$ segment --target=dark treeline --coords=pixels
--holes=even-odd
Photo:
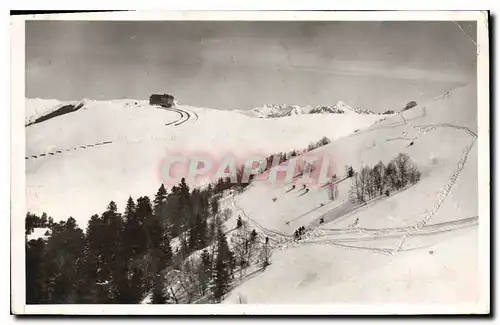
[[[26,237],[36,228],[50,228],[45,237],[26,241],[26,303],[31,304],[85,303],[112,303],[133,304],[141,302],[148,294],[152,293],[151,303],[169,303],[192,302],[193,296],[205,297],[210,302],[219,302],[228,291],[235,263],[234,255],[229,248],[220,215],[218,198],[212,184],[202,189],[190,189],[183,179],[168,192],[162,184],[152,201],[146,196],[127,200],[123,214],[119,213],[115,202],[110,202],[105,211],[100,215],[92,215],[85,230],[80,229],[73,218],[56,223],[44,214],[40,217],[30,213],[26,215]],[[190,254],[199,250],[204,250],[198,258],[189,259]],[[171,248],[175,239],[176,249]]]
[[[92,215],[85,230],[80,229],[73,217],[58,223],[44,213],[41,217],[28,212],[25,219],[26,237],[37,228],[49,228],[44,237],[26,241],[26,304],[56,304],[60,303],[101,304],[111,303],[134,304],[141,302],[147,295],[152,293],[151,302],[156,304],[169,303],[194,302],[194,298],[208,302],[220,302],[229,290],[236,267],[242,273],[256,257],[264,269],[269,264],[270,252],[267,238],[264,242],[257,240],[256,230],[247,230],[239,217],[237,221],[237,231],[232,239],[235,252],[231,251],[222,225],[230,215],[228,208],[220,212],[219,201],[225,190],[243,191],[253,179],[252,174],[246,182],[242,180],[244,167],[239,167],[236,174],[237,182],[232,182],[231,177],[221,178],[204,188],[191,190],[183,179],[168,192],[162,184],[152,201],[146,196],[128,199],[123,213],[118,212],[117,204],[111,201],[101,215]],[[304,150],[278,154],[280,163],[329,143],[329,139],[324,137]],[[265,171],[269,169],[274,155],[270,155]],[[202,251],[200,256],[190,256],[195,251]],[[175,240],[175,249],[171,246]]]
[[[369,200],[381,195],[389,196],[391,191],[395,191],[400,190],[419,181],[421,176],[420,172],[407,154],[401,153],[386,165],[381,161],[374,166],[364,166],[359,173],[355,173],[351,166],[348,175],[352,178],[352,183],[349,194],[352,201],[361,202]]]

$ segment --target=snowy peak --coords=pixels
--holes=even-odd
[[[350,113],[363,114],[376,114],[368,109],[353,108],[341,101],[340,100],[337,104],[331,105],[308,106],[304,106],[281,104],[265,104],[264,106],[255,108],[251,111],[252,114],[260,118],[274,118],[305,114],[346,114]]]
[[[305,108],[303,108],[297,105],[275,104],[265,104],[264,106],[256,108],[252,110],[257,117],[266,118],[272,118],[296,115],[307,113]]]

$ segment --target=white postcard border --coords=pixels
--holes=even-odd
[[[489,54],[488,13],[476,11],[347,11],[337,12],[313,11],[137,11],[125,12],[87,13],[56,15],[35,15],[11,18],[11,191],[11,311],[16,314],[128,314],[151,315],[202,314],[261,314],[265,315],[282,314],[362,315],[367,314],[445,314],[490,313],[490,182],[489,113],[490,109],[489,94]],[[305,21],[310,20],[363,21],[461,21],[468,20],[477,21],[478,69],[478,163],[479,249],[478,253],[481,277],[481,300],[476,304],[433,305],[425,304],[388,304],[368,305],[349,304],[297,305],[234,305],[230,304],[206,305],[25,305],[25,259],[24,236],[25,196],[25,162],[23,158],[25,149],[24,107],[25,103],[25,21],[38,19],[57,20],[244,20],[252,21],[285,20]]]

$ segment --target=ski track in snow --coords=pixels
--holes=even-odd
[[[263,226],[259,223],[253,219],[237,204],[233,193],[232,198],[232,202],[235,208],[248,220],[254,224],[268,237],[270,241],[272,241],[278,245],[289,241],[292,236],[273,230],[267,228]]]
[[[473,138],[472,142],[464,148],[462,156],[457,164],[457,169],[453,172],[440,197],[436,202],[432,211],[414,226],[408,229],[402,237],[400,242],[397,246],[391,253],[391,255],[395,255],[398,251],[403,251],[404,244],[408,236],[413,232],[418,232],[438,211],[450,193],[460,173],[464,167],[469,153],[475,143],[478,135],[467,127],[448,123],[439,123],[412,127],[413,130],[418,131],[414,137],[408,137],[407,132],[403,132],[401,136],[387,140],[387,141],[400,140],[407,140],[416,141],[419,137],[439,128],[450,128],[465,132]],[[392,124],[388,126],[384,126],[364,131],[367,132],[378,129],[390,127],[406,126],[408,121],[418,119],[426,116],[426,107],[424,106],[422,115],[413,118],[409,120],[405,119],[404,112],[400,112],[399,116],[401,117],[402,123],[396,125]],[[437,97],[431,100],[435,100],[449,97],[449,92],[447,92],[443,95]],[[364,132],[357,132],[351,136],[359,135]]]
[[[92,148],[99,147],[103,145],[108,145],[116,142],[110,140],[100,142],[91,144],[87,144],[64,149],[59,149],[49,152],[45,152],[25,157],[25,160],[35,159],[49,155],[61,154],[64,152],[70,152],[75,150]],[[198,115],[194,112],[189,113],[188,111],[176,108],[160,108],[172,112],[178,113],[180,117],[176,120],[165,124],[165,126],[173,125],[174,127],[179,126],[190,120],[198,121]],[[132,143],[136,143],[144,141],[151,141],[156,139],[146,138],[138,139],[129,140],[126,142]]]
[[[450,128],[465,132],[473,138],[472,142],[463,149],[463,152],[461,157],[457,164],[457,167],[450,177],[449,181],[445,186],[440,197],[436,202],[432,211],[429,213],[412,228],[408,229],[406,234],[402,236],[401,241],[392,253],[393,255],[402,250],[408,236],[413,231],[419,231],[439,210],[451,191],[458,177],[465,166],[470,151],[474,145],[477,139],[477,134],[467,127],[448,123],[441,123],[437,124],[433,124],[417,126],[413,126],[412,129],[418,131],[413,141],[417,141],[419,137],[439,128]],[[400,115],[404,119],[403,114]],[[403,121],[406,123],[406,120]]]
[[[440,128],[449,128],[465,132],[474,139],[463,149],[463,153],[457,164],[457,167],[450,177],[449,182],[445,185],[441,195],[434,205],[433,210],[413,226],[398,228],[389,228],[369,229],[357,228],[339,229],[338,231],[354,232],[359,235],[365,235],[371,232],[372,238],[361,237],[345,239],[334,239],[312,240],[314,239],[328,236],[321,230],[328,230],[317,227],[311,230],[309,228],[300,240],[296,240],[291,236],[266,228],[247,215],[243,209],[237,204],[234,195],[232,198],[234,206],[249,220],[265,233],[276,245],[271,248],[278,249],[285,249],[304,244],[330,244],[346,248],[367,250],[378,253],[381,253],[393,256],[399,252],[406,251],[403,247],[408,237],[411,236],[434,235],[440,233],[452,231],[456,229],[448,229],[432,232],[432,233],[424,231],[435,227],[465,223],[472,221],[473,223],[464,227],[477,225],[477,217],[468,218],[463,220],[456,220],[440,224],[429,226],[425,226],[429,221],[439,210],[451,191],[467,161],[468,155],[475,143],[478,135],[467,127],[448,123],[440,123],[427,125],[411,126],[416,133],[414,137],[409,137],[407,132],[402,132],[401,136],[386,141],[403,140],[417,141],[422,135]],[[395,248],[387,248],[365,247],[341,244],[342,240],[351,242],[355,242],[373,240],[371,241],[390,238],[399,238],[401,235],[401,239]],[[354,136],[381,128],[390,128],[407,125],[407,122],[427,116],[426,108],[424,105],[422,115],[409,119],[404,118],[404,111],[399,113],[402,121],[396,125],[383,126],[352,134]],[[358,209],[367,206],[363,204],[348,208],[340,217],[345,216]],[[319,207],[302,214],[295,218],[287,221],[289,223],[307,215],[322,207]],[[430,101],[446,98],[450,95],[448,91],[444,95],[431,99]],[[331,209],[320,217],[324,217],[332,211]],[[404,235],[394,233],[404,231]],[[336,183],[346,180],[342,179]]]

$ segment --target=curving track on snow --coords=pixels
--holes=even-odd
[[[92,148],[113,143],[113,141],[105,141],[101,142],[82,145],[70,148],[63,149],[59,149],[49,152],[45,152],[25,157],[25,160],[36,159],[43,157],[51,156],[71,151]],[[179,118],[164,125],[168,126],[169,125],[178,126],[190,120],[194,117],[196,122],[198,119],[198,115],[194,112],[191,113],[187,111],[181,109],[175,108],[161,108],[177,113],[179,116]],[[150,139],[137,139],[135,140],[129,140],[129,142],[134,143]]]
[[[338,240],[311,241],[310,238],[325,237],[324,229],[317,228],[307,231],[303,239],[296,241],[290,238],[291,236],[272,230],[265,228],[247,215],[237,204],[233,195],[233,201],[236,208],[243,213],[244,216],[258,226],[264,233],[271,234],[274,238],[281,237],[279,241],[273,240],[278,244],[276,248],[287,248],[291,245],[328,243],[343,247],[347,247],[374,251],[394,256],[397,252],[406,251],[403,247],[407,237],[412,236],[430,235],[429,229],[447,225],[467,223],[462,227],[457,227],[457,229],[477,225],[477,217],[456,220],[445,223],[427,226],[428,221],[437,213],[446,199],[449,195],[453,186],[457,180],[467,161],[468,155],[477,140],[477,134],[468,127],[446,123],[412,126],[417,133],[414,137],[408,137],[406,132],[402,133],[401,137],[387,140],[410,140],[415,141],[428,132],[441,128],[450,128],[465,132],[474,139],[465,147],[456,168],[450,177],[449,181],[445,186],[443,191],[439,198],[435,203],[431,212],[427,213],[425,217],[413,226],[401,228],[391,228],[369,229],[358,228],[354,231],[359,235],[373,234],[370,240],[387,239],[390,233],[390,238],[401,238],[399,244],[393,249],[383,249],[372,247],[362,247],[339,244]],[[402,122],[396,126],[386,126],[380,128],[388,128],[407,125],[407,121],[401,111],[400,115]],[[366,241],[365,237],[343,239],[352,242],[361,241]],[[424,106],[422,115],[409,120],[413,120],[426,116],[426,109]],[[449,229],[433,232],[432,234],[453,231],[456,229]],[[444,96],[435,98],[434,100],[449,96],[445,94]],[[342,231],[346,231],[353,232],[353,230],[347,230],[343,229]],[[356,133],[351,136],[359,135],[361,133]],[[392,233],[397,229],[397,234]],[[347,214],[353,211],[346,211]]]
[[[198,119],[198,115],[194,112],[189,112],[185,110],[174,107],[166,108],[162,107],[161,109],[162,109],[173,112],[179,114],[179,119],[175,120],[164,125],[167,126],[171,125],[175,126],[179,126],[192,119],[195,118],[195,121],[199,120]]]

